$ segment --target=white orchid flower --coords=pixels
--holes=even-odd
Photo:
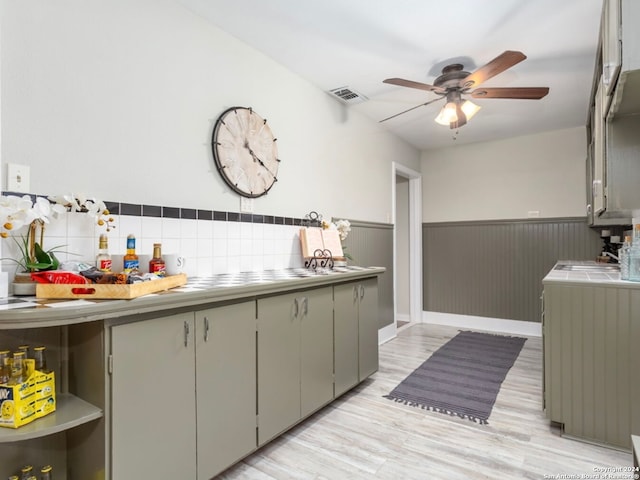
[[[3,197],[0,203],[2,206],[1,217],[4,221],[2,223],[2,236],[6,236],[6,231],[11,230],[18,230],[24,226],[32,222],[36,217],[32,209],[32,201],[30,195],[25,195],[21,197],[11,195]]]
[[[113,218],[109,214],[106,204],[102,201],[94,198],[89,199],[85,194],[71,194],[67,195],[50,196],[47,198],[37,197],[34,203],[28,194],[21,197],[13,195],[0,196],[0,237],[6,238],[9,231],[15,231],[37,220],[44,224],[50,223],[51,219],[56,219],[63,213],[72,211],[86,213],[101,227],[106,225],[107,231],[116,227],[112,226]]]
[[[52,212],[51,204],[48,199],[41,197],[37,197],[36,201],[31,210],[35,219],[42,221],[44,223],[50,223],[49,217],[51,216]]]
[[[339,232],[340,238],[343,242],[347,237],[348,235],[351,230],[350,226],[350,222],[347,220],[341,219],[343,220],[337,220],[336,223],[336,228]]]

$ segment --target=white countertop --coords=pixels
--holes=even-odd
[[[640,288],[640,282],[624,281],[620,279],[620,274],[619,269],[611,270],[617,264],[599,263],[592,261],[558,261],[552,270],[543,278],[543,283],[578,283],[582,284],[586,283],[593,284],[613,286],[621,286],[629,288]],[[594,269],[577,270],[561,269],[565,266],[573,266],[592,268]],[[598,267],[604,267],[601,271],[597,270]]]

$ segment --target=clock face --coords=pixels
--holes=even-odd
[[[277,180],[278,165],[280,161],[277,157],[277,149],[276,140],[267,121],[250,108],[242,107],[232,107],[221,114],[215,125],[212,138],[212,149],[217,168],[225,182],[236,192],[243,196],[253,198],[261,196],[267,193]]]

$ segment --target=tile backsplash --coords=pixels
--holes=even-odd
[[[298,233],[304,219],[240,213],[106,202],[112,214],[115,228],[108,232],[109,252],[113,255],[124,254],[126,249],[126,239],[129,234],[135,235],[137,255],[151,255],[154,243],[162,243],[162,254],[177,253],[186,258],[186,271],[189,276],[206,276],[214,274],[303,267]],[[93,264],[97,252],[99,235],[104,232],[104,227],[97,227],[87,215],[71,212],[54,220],[46,227],[44,245],[46,249],[63,244],[65,253],[57,255],[60,260],[81,260]],[[9,239],[3,239],[2,258],[18,256],[15,243]],[[12,276],[15,269],[14,263],[4,260],[1,268]]]

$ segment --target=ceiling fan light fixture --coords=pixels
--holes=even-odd
[[[467,118],[467,120],[471,119],[481,108],[481,107],[468,100],[465,100],[461,106],[462,111],[464,112]]]
[[[447,102],[440,111],[438,115],[435,119],[435,122],[441,125],[445,126],[449,126],[451,122],[456,122],[457,120],[456,104],[453,102]]]
[[[458,122],[457,107],[456,102],[447,102],[435,119],[435,122],[444,126],[449,126],[453,123]],[[470,119],[482,108],[469,100],[465,100],[460,107],[462,111],[466,116],[466,120]]]

